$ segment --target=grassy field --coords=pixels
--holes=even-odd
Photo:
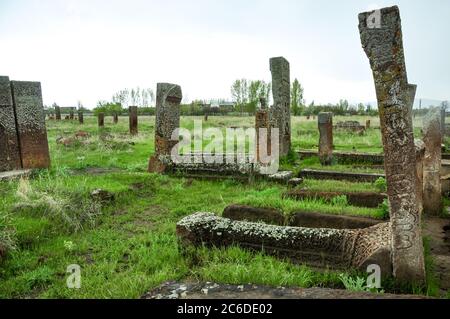
[[[246,283],[308,287],[315,286],[344,288],[337,272],[318,272],[305,266],[295,265],[259,254],[254,254],[235,248],[220,250],[199,249],[196,258],[185,257],[179,253],[175,233],[176,222],[183,217],[198,211],[207,211],[220,214],[227,205],[239,203],[278,208],[286,213],[294,211],[305,211],[368,216],[381,219],[385,213],[382,208],[355,208],[340,202],[330,204],[320,201],[296,201],[280,198],[286,187],[261,181],[250,184],[242,184],[232,180],[216,181],[200,181],[146,173],[148,159],[154,150],[154,117],[140,117],[139,129],[141,133],[135,137],[128,136],[128,118],[121,117],[118,125],[113,125],[111,117],[106,119],[106,128],[99,132],[95,118],[86,117],[83,127],[74,121],[48,122],[48,134],[52,164],[51,170],[37,172],[28,180],[0,183],[0,229],[5,235],[0,240],[10,237],[9,245],[16,245],[0,265],[0,298],[136,298],[165,281],[187,279],[228,283]],[[379,129],[371,129],[363,137],[340,132],[334,138],[336,149],[378,153],[382,151]],[[293,122],[293,148],[316,149],[318,141],[317,121],[294,117]],[[375,184],[307,180],[303,186],[312,190],[335,191],[379,191]],[[204,127],[253,127],[253,118],[211,117]],[[81,265],[82,289],[68,289],[66,285],[66,267],[72,264]],[[102,189],[114,193],[115,201],[108,203],[93,201],[89,194],[96,189]],[[56,142],[59,136],[70,140],[79,129],[87,132],[91,135],[88,139],[72,140],[67,147]],[[286,164],[297,167],[321,167],[314,158],[307,161]],[[193,129],[194,118],[182,118],[182,127]],[[376,128],[378,120],[372,117],[372,126]],[[360,118],[362,124],[367,118]]]

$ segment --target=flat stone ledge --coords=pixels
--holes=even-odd
[[[301,200],[322,199],[326,201],[330,201],[339,196],[346,196],[349,205],[353,206],[375,208],[382,204],[385,199],[387,199],[387,195],[379,193],[371,192],[320,192],[305,190],[295,190],[287,192],[282,196],[285,198],[289,198],[297,200]]]
[[[18,179],[22,177],[25,177],[30,175],[32,171],[33,170],[30,169],[26,170],[18,170],[14,171],[0,172],[0,181],[6,181]]]
[[[374,182],[380,178],[385,178],[385,174],[363,173],[357,173],[345,172],[333,171],[317,170],[309,169],[305,169],[300,172],[300,177],[303,178],[323,180],[337,180],[355,182]]]
[[[212,300],[217,299],[229,300],[240,299],[266,300],[277,299],[310,299],[308,300],[316,299],[429,299],[428,297],[416,295],[378,294],[365,292],[354,292],[346,290],[323,288],[304,288],[272,287],[248,284],[238,285],[219,284],[210,282],[204,283],[182,282],[166,282],[144,295],[141,299],[170,299],[193,300],[208,299]]]

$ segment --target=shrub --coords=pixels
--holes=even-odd
[[[386,192],[387,190],[387,183],[385,178],[381,177],[374,182],[375,187],[381,192]]]
[[[379,209],[381,210],[382,214],[382,218],[385,220],[389,219],[390,217],[389,203],[388,199],[384,199],[383,203],[380,204]]]

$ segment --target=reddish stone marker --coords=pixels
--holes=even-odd
[[[291,148],[291,135],[290,96],[290,63],[283,57],[270,58],[270,68],[272,75],[272,88],[274,104],[271,110],[271,115],[272,127],[279,128],[279,135],[280,147],[279,156],[286,156],[289,152]]]
[[[423,130],[424,134],[423,139],[425,146],[424,169],[424,191],[423,196],[424,214],[431,215],[437,216],[441,214],[442,208],[442,198],[440,173],[442,152],[441,145],[442,136],[441,127],[441,114],[439,109],[431,109],[424,119],[423,124]]]
[[[138,133],[138,107],[136,106],[130,106],[129,109],[129,126],[130,134],[133,135],[137,135]]]
[[[105,114],[103,113],[99,113],[98,116],[98,127],[102,128],[103,126],[104,128],[104,122]]]
[[[178,140],[172,140],[172,135],[174,131],[180,127],[180,105],[182,98],[182,91],[179,85],[167,83],[158,83],[157,86],[156,111],[155,145],[155,155],[149,159],[149,172],[155,172],[160,173],[165,170],[165,166],[161,161],[161,156],[166,157],[170,156],[172,149],[178,142]]]
[[[421,220],[415,187],[417,178],[416,173],[415,148],[410,104],[409,87],[406,70],[402,39],[401,19],[398,7],[394,6],[371,12],[361,13],[359,17],[359,26],[362,45],[370,61],[374,79],[380,115],[380,123],[385,156],[385,167],[390,207],[392,234],[392,259],[394,276],[400,281],[423,284],[425,280],[424,255],[421,228]]]
[[[321,164],[325,166],[332,164],[333,156],[333,114],[330,112],[319,113],[318,118],[318,126],[320,134],[319,147],[319,157]]]
[[[16,117],[17,129],[23,169],[50,168],[50,160],[48,143],[41,89],[41,84],[37,82],[12,81],[11,84]]]
[[[21,163],[19,141],[18,141],[15,117],[9,77],[4,76],[0,76],[0,172],[20,169],[22,165]]]

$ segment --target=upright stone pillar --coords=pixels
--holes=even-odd
[[[12,81],[11,84],[16,118],[18,137],[23,169],[50,168],[50,159],[44,111],[42,98],[41,85],[39,82],[34,82]]]
[[[158,83],[157,86],[156,111],[155,146],[155,155],[149,159],[149,172],[156,172],[161,173],[165,171],[165,166],[161,160],[162,156],[166,158],[170,156],[172,148],[178,143],[178,140],[172,140],[172,135],[174,131],[180,127],[180,105],[182,98],[182,91],[180,85],[165,83]]]
[[[5,76],[0,76],[0,171],[6,171],[20,169],[21,167],[20,149],[17,134],[13,102],[9,77]]]
[[[423,139],[425,146],[424,169],[424,213],[428,215],[432,215],[436,216],[440,214],[442,210],[442,202],[441,183],[440,176],[442,151],[441,146],[442,135],[441,128],[441,110],[437,109],[431,109],[425,117],[423,123],[423,130],[424,134]]]
[[[445,140],[446,118],[446,108],[442,107],[441,107],[440,111],[441,127],[441,138],[442,144],[445,144]]]
[[[266,149],[266,153],[268,156],[271,155],[271,134],[270,119],[270,115],[267,109],[261,109],[256,112],[255,124],[256,144],[256,158],[258,163],[260,163],[261,150],[265,144]],[[264,135],[261,129],[265,129],[265,137]]]
[[[324,113],[319,113],[318,118],[318,126],[320,135],[319,146],[319,158],[322,165],[331,165],[333,157],[333,114],[330,112],[322,112]]]
[[[138,107],[136,106],[130,106],[129,109],[129,126],[130,134],[133,135],[137,135],[138,133]]]
[[[361,13],[359,17],[359,26],[362,44],[370,62],[374,78],[380,115],[380,123],[385,156],[385,167],[390,207],[392,234],[392,258],[394,275],[399,281],[425,283],[425,275],[423,245],[421,231],[421,220],[415,187],[416,183],[416,171],[415,150],[409,92],[409,88],[403,51],[401,21],[398,7],[394,6],[371,12]]]
[[[60,121],[61,119],[61,111],[59,106],[55,106],[55,114],[56,120]]]
[[[115,113],[113,115],[113,122],[114,124],[118,124],[118,115],[119,114]]]
[[[288,61],[283,57],[270,58],[270,68],[272,75],[272,88],[274,103],[271,112],[272,127],[279,128],[279,134],[280,138],[279,140],[280,150],[279,152],[280,156],[284,156],[289,153],[291,146],[291,129],[290,106],[290,66]]]
[[[79,110],[78,113],[78,119],[80,124],[84,124],[84,116],[83,111]]]
[[[421,217],[423,214],[423,185],[424,165],[425,149],[425,145],[423,141],[421,140],[415,140],[416,158],[416,191],[417,201],[419,208],[419,213]]]
[[[104,120],[105,114],[103,113],[99,113],[98,116],[98,125],[100,128],[104,127]]]

